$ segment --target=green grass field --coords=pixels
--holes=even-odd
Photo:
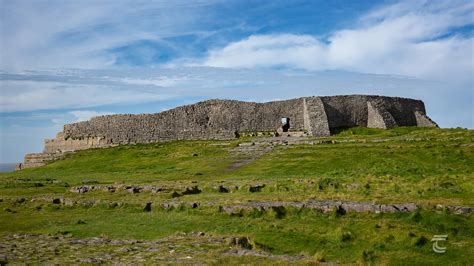
[[[91,254],[109,263],[116,261],[147,263],[185,263],[179,258],[188,257],[187,263],[210,263],[316,264],[320,262],[347,264],[388,264],[392,265],[447,264],[473,265],[474,261],[474,219],[472,214],[457,214],[436,205],[474,207],[474,131],[462,129],[413,128],[408,127],[389,130],[358,128],[340,130],[325,142],[316,144],[275,145],[272,150],[240,167],[232,167],[246,155],[233,152],[240,143],[260,140],[247,138],[231,141],[181,141],[143,145],[131,145],[77,152],[43,167],[0,174],[0,254],[9,262],[39,262],[78,263]],[[417,211],[392,213],[352,212],[341,214],[336,211],[322,212],[305,208],[288,207],[283,210],[253,210],[234,215],[221,211],[220,206],[244,204],[250,202],[303,201],[310,200],[340,200],[378,204],[413,203],[419,206]],[[68,239],[89,239],[95,237],[119,240],[157,241],[168,238],[167,245],[154,244],[155,251],[118,252],[105,245],[87,246],[71,251],[64,242]],[[92,186],[156,186],[164,189],[156,193],[149,192],[131,193],[121,189],[111,193],[99,189],[82,194],[71,192],[72,188],[84,185]],[[440,255],[432,250],[431,237],[447,233],[448,240],[440,244],[447,247],[446,252]],[[16,240],[18,245],[38,252],[22,256],[8,249]],[[45,234],[56,238],[49,240],[57,248],[54,252],[37,244]],[[234,237],[247,237],[251,243],[251,248],[225,242]],[[185,195],[184,190],[197,185],[201,193]],[[265,185],[259,192],[250,193],[249,188],[258,184]],[[8,240],[15,234],[30,234],[26,239]],[[180,235],[192,236],[194,232],[204,232],[199,237],[183,240]],[[159,206],[172,201],[177,207],[169,209]],[[143,212],[146,202],[152,203],[151,211]],[[219,186],[231,188],[229,193],[219,192]],[[229,250],[251,251],[230,255]],[[215,239],[227,239],[218,246]],[[53,203],[52,199],[61,199],[61,204]],[[193,203],[199,203],[199,208],[189,207]],[[112,254],[111,260],[103,254]]]

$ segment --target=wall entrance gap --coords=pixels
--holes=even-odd
[[[283,132],[288,132],[288,131],[290,127],[290,119],[286,117],[282,118],[281,119],[281,120]]]

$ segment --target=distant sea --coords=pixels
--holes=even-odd
[[[0,172],[13,172],[15,169],[15,165],[18,163],[0,163]]]

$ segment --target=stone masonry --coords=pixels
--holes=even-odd
[[[395,97],[360,95],[347,95],[345,96],[315,97],[306,97],[288,100],[263,103],[246,102],[231,100],[209,100],[190,105],[183,106],[159,113],[154,114],[122,115],[111,115],[95,117],[88,121],[64,125],[64,130],[58,134],[55,139],[45,141],[44,153],[38,154],[29,154],[25,156],[25,162],[16,168],[21,169],[40,166],[48,161],[59,157],[65,152],[94,148],[108,147],[123,144],[148,143],[175,140],[224,140],[238,138],[242,133],[257,132],[281,132],[282,118],[286,118],[289,122],[289,134],[298,132],[310,136],[329,136],[333,129],[344,127],[353,127],[357,126],[388,129],[400,126],[438,126],[426,114],[424,103],[419,100]]]

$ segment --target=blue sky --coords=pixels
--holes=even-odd
[[[384,1],[313,1],[113,1],[109,0],[53,1],[0,0],[0,162],[20,162],[25,153],[42,151],[43,138],[53,138],[65,123],[86,120],[95,115],[119,113],[152,113],[210,98],[221,98],[254,101],[266,101],[313,95],[362,94],[376,94],[417,98],[424,101],[429,115],[443,127],[474,127],[473,114],[473,24],[474,3],[470,1]]]

